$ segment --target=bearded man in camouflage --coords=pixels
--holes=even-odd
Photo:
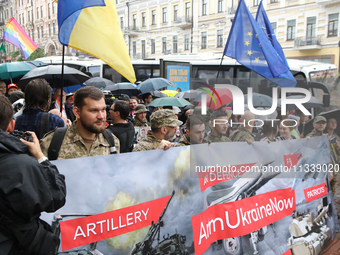
[[[163,109],[155,112],[150,116],[150,120],[151,128],[146,137],[139,142],[136,146],[133,151],[144,151],[149,150],[162,149],[166,150],[172,147],[175,144],[170,142],[175,135],[176,127],[181,125],[182,121],[177,120],[174,111],[167,109]]]

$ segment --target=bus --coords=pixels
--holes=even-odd
[[[272,91],[272,87],[277,85],[268,80],[238,63],[236,60],[225,57],[221,63],[221,56],[213,54],[173,54],[160,57],[141,60],[131,60],[136,76],[137,84],[149,78],[163,77],[171,80],[166,70],[166,65],[188,66],[190,69],[188,83],[185,90],[198,88],[204,83],[214,86],[216,84],[232,84],[238,86],[246,95],[247,87],[253,87],[253,92],[264,94],[271,96]],[[338,71],[336,65],[332,64],[301,60],[291,59],[287,59],[291,71],[297,81],[297,86],[309,89],[315,97],[324,102],[325,107],[329,105],[331,89],[332,91]],[[66,65],[77,69],[91,75],[93,77],[102,77],[113,81],[114,83],[127,82],[127,80],[103,61],[97,59],[74,57],[65,57],[64,61]],[[36,59],[49,64],[61,64],[61,56],[55,56]],[[176,85],[174,87],[168,89],[176,89]]]

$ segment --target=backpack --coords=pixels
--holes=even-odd
[[[51,160],[56,160],[58,157],[60,149],[66,133],[67,129],[67,127],[64,127],[60,128],[56,128],[55,132],[51,141],[50,145],[48,149],[48,159]],[[118,153],[116,151],[114,139],[111,132],[110,131],[105,129],[103,133],[104,137],[108,142],[110,147],[110,154],[114,154]]]
[[[40,139],[44,136],[44,135],[50,131],[49,128],[49,121],[50,113],[46,112],[43,112],[41,115],[40,125],[39,134],[37,134],[39,140]]]

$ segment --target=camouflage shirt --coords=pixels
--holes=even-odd
[[[79,134],[75,126],[77,121],[74,121],[72,125],[67,129],[65,136],[59,151],[58,160],[65,159],[86,157],[93,156],[106,155],[110,155],[110,148],[109,144],[102,134],[97,134],[91,148],[89,153],[86,147],[84,140]],[[40,141],[41,150],[45,156],[48,156],[48,150],[54,134],[55,130],[46,134]],[[117,137],[112,134],[114,138],[115,146],[118,154],[120,150],[120,143]]]
[[[152,131],[149,130],[146,137],[139,141],[133,150],[133,152],[137,151],[141,151],[154,150],[158,147],[162,140],[162,139],[159,138],[153,135]]]
[[[221,135],[214,136],[211,132],[207,137],[204,138],[204,142],[210,143],[221,142],[231,142],[231,141],[228,137]]]
[[[189,138],[187,134],[184,134],[180,139],[176,145],[174,146],[177,147],[189,145],[191,144],[190,141],[190,136]]]
[[[134,126],[137,127],[146,127],[150,126],[146,119],[143,121],[142,121],[136,117],[135,118]]]
[[[239,128],[231,133],[230,137],[231,141],[236,142],[241,141],[245,141],[247,139],[251,141],[255,141],[255,134],[254,134],[242,127],[239,127]]]
[[[305,137],[313,137],[322,136],[323,134],[323,132],[318,131],[314,129]]]

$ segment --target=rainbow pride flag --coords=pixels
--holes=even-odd
[[[5,40],[9,42],[15,46],[20,49],[24,56],[25,60],[39,47],[34,42],[27,34],[14,18],[15,17],[12,17],[7,24],[3,35],[3,40]]]

